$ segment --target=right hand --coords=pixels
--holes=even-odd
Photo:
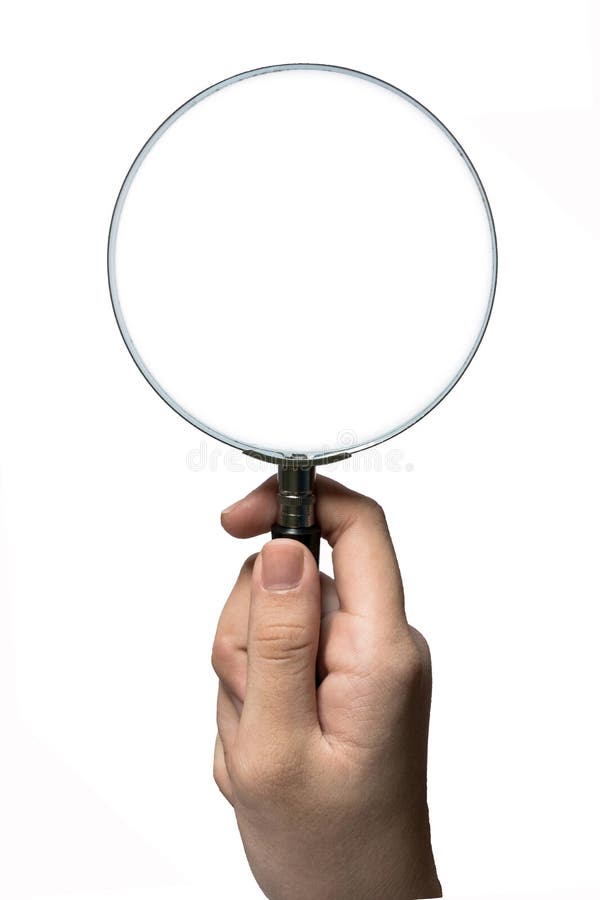
[[[321,582],[313,556],[298,542],[282,539],[268,542],[257,557],[246,562],[222,613],[214,642],[213,663],[219,677],[218,726],[214,773],[220,789],[233,806],[250,865],[262,890],[273,900],[398,900],[442,896],[431,849],[426,792],[427,741],[431,690],[431,665],[426,640],[407,624],[400,573],[382,509],[373,501],[319,475],[316,484],[318,517],[324,534],[332,546],[336,593],[340,601],[321,610]],[[223,526],[232,535],[246,537],[268,531],[276,515],[276,483],[272,478],[223,514]]]

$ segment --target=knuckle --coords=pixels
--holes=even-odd
[[[401,642],[384,667],[385,680],[393,690],[402,687],[410,691],[421,684],[427,670],[426,661],[418,645],[411,637]]]
[[[301,659],[305,656],[312,643],[306,624],[293,622],[282,622],[277,620],[270,622],[262,622],[255,632],[255,644],[261,658],[275,662],[287,662]]]
[[[211,658],[211,663],[214,670],[219,677],[223,677],[230,668],[236,652],[235,644],[231,637],[225,633],[221,633],[217,632],[213,644]]]
[[[253,570],[254,566],[258,553],[254,553],[247,558],[243,563],[240,569],[239,576],[240,577],[251,574]]]
[[[221,794],[232,804],[232,800],[227,781],[226,775],[221,764],[215,762],[213,769],[213,779]]]
[[[218,787],[222,789],[224,778],[223,765],[219,758],[215,757],[213,764],[213,778]]]
[[[220,791],[230,803],[233,803],[231,795],[231,784],[225,760],[225,756],[224,749],[221,743],[219,736],[217,735],[213,760],[213,779]]]
[[[425,661],[417,645],[411,641],[406,643],[402,650],[399,660],[399,682],[406,694],[411,696],[419,694],[425,683],[427,668]]]
[[[421,657],[422,662],[425,668],[431,667],[431,654],[428,642],[422,633],[412,626],[409,626],[409,630],[412,638]]]
[[[365,496],[362,501],[362,506],[365,513],[372,519],[374,523],[380,526],[387,527],[386,517],[382,506],[373,498]]]
[[[412,640],[407,642],[400,656],[400,668],[402,680],[408,684],[420,683],[425,671],[424,661],[416,643]]]

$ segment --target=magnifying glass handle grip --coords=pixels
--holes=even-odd
[[[321,533],[319,525],[315,523],[311,525],[302,527],[298,526],[294,527],[277,524],[273,525],[271,535],[273,539],[280,538],[285,538],[298,540],[308,548],[314,557],[318,567],[319,563],[319,556]]]
[[[298,540],[308,548],[314,557],[318,567],[321,530],[315,519],[315,497],[313,492],[315,477],[315,467],[303,457],[297,456],[280,463],[278,471],[278,508],[277,521],[272,528],[272,538],[287,538]]]

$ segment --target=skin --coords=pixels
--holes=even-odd
[[[213,646],[213,665],[219,678],[214,775],[217,785],[233,807],[248,860],[258,884],[270,900],[402,900],[441,897],[431,846],[426,791],[427,746],[431,692],[431,661],[426,641],[406,620],[401,576],[383,512],[373,500],[348,490],[330,479],[318,476],[316,488],[319,519],[323,534],[333,548],[334,580],[319,574],[313,557],[299,542],[281,539],[267,543],[260,553],[246,561],[221,614]],[[276,516],[276,480],[271,479],[222,514],[223,528],[240,539],[267,532]]]

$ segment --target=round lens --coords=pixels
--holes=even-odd
[[[490,209],[477,173],[456,140],[432,114],[405,93],[370,76],[336,67],[291,64],[237,75],[197,95],[170,116],[143,147],[125,180],[115,208],[109,240],[109,279],[114,308],[127,346],[148,381],[169,404],[197,427],[235,446],[272,455],[304,453],[316,458],[364,447],[401,432],[435,406],[461,376],[480,342],[491,310],[496,276],[496,245]]]

